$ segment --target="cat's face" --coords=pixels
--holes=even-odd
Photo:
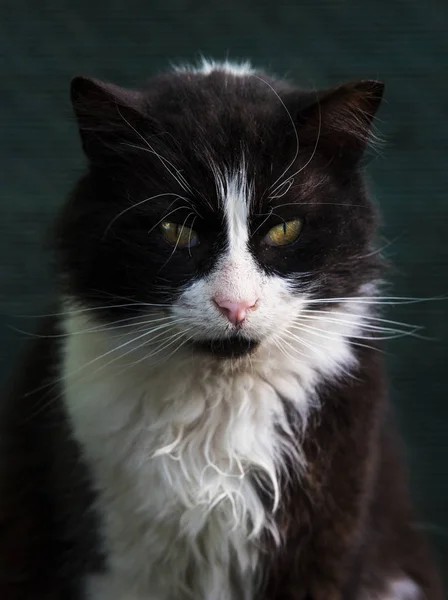
[[[151,314],[160,340],[175,339],[220,356],[239,356],[271,340],[274,344],[293,326],[305,308],[326,308],[322,300],[355,296],[375,275],[377,265],[372,256],[373,210],[365,194],[358,168],[372,117],[379,102],[381,86],[364,82],[328,93],[316,103],[314,94],[297,92],[288,85],[257,76],[215,71],[208,75],[184,72],[159,78],[144,92],[131,92],[81,79],[73,83],[73,98],[90,167],[89,174],[81,181],[62,215],[57,240],[69,294],[83,305],[106,307],[97,314],[110,323],[136,314]]]

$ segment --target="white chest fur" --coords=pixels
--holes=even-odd
[[[253,485],[251,474],[262,470],[274,491],[275,503],[279,501],[278,474],[285,452],[296,452],[296,461],[304,461],[299,448],[290,441],[281,396],[293,402],[305,425],[319,371],[315,358],[309,362],[267,350],[264,356],[252,359],[243,367],[231,370],[222,362],[181,353],[154,366],[111,353],[111,340],[105,332],[92,332],[68,336],[65,349],[64,372],[65,399],[76,437],[80,441],[91,468],[98,493],[98,510],[102,524],[102,535],[109,573],[91,580],[88,585],[89,597],[96,600],[251,600],[257,583],[257,540],[265,529],[279,539],[271,511],[263,505]],[[350,352],[342,336],[334,350],[343,365],[350,361]],[[71,317],[66,324],[68,332],[89,329],[80,317]]]

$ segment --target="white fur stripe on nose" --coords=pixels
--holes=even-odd
[[[219,306],[219,299],[223,300],[233,306],[253,306],[260,296],[260,274],[248,249],[249,231],[249,213],[252,191],[247,179],[247,175],[244,160],[242,160],[239,169],[232,172],[224,173],[215,172],[216,183],[225,219],[228,239],[228,247],[218,263],[214,278],[212,299],[218,299],[215,303]],[[221,311],[232,323],[236,324],[244,320],[238,311],[223,312],[221,307]]]
[[[231,258],[241,257],[247,250],[247,244],[249,236],[248,230],[249,208],[251,200],[251,190],[248,184],[244,158],[237,171],[225,173],[224,176],[217,175],[217,186],[220,196],[221,203],[225,214],[229,244],[229,254]]]

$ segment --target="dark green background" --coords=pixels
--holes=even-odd
[[[32,332],[35,321],[14,316],[43,314],[52,288],[42,244],[44,233],[69,188],[81,171],[83,161],[68,100],[69,81],[74,74],[87,74],[125,84],[136,84],[173,61],[196,60],[200,53],[216,58],[251,58],[255,64],[289,76],[305,85],[318,86],[361,77],[378,78],[386,82],[386,101],[379,115],[379,125],[389,144],[370,167],[374,192],[383,212],[385,240],[391,242],[385,253],[396,266],[390,274],[392,293],[404,296],[430,297],[447,293],[448,237],[448,0],[392,0],[348,1],[314,0],[285,2],[238,0],[129,0],[125,2],[89,0],[66,1],[2,0],[0,4],[1,199],[0,204],[0,378],[6,378],[26,337],[8,328],[12,325]],[[442,565],[448,572],[448,405],[446,375],[448,367],[448,300],[389,307],[388,316],[423,326],[431,340],[404,338],[389,343],[387,352],[392,394],[407,443],[414,493],[421,511],[421,525],[428,529],[440,552]]]

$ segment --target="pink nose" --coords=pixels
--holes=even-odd
[[[257,300],[245,300],[237,301],[225,300],[215,297],[213,300],[225,317],[235,326],[241,324],[246,318],[248,310],[256,307]]]

